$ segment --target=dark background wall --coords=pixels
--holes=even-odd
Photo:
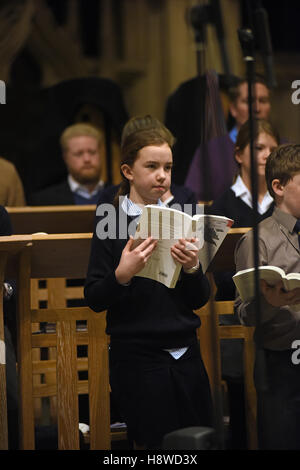
[[[61,157],[58,139],[64,127],[78,120],[87,120],[105,128],[107,144],[106,178],[118,183],[119,140],[121,129],[128,116],[150,112],[163,120],[168,97],[180,84],[196,76],[195,44],[193,30],[186,20],[186,12],[198,2],[190,0],[15,0],[1,3],[0,20],[5,5],[14,6],[14,15],[19,7],[24,6],[23,19],[27,14],[24,8],[31,5],[32,10],[29,14],[28,26],[14,52],[0,62],[0,78],[7,83],[7,104],[0,107],[1,140],[0,145],[0,155],[14,162],[20,173],[27,194],[40,188],[58,181],[64,177],[66,172]],[[268,12],[273,49],[277,87],[273,91],[273,120],[283,135],[292,141],[297,141],[300,122],[300,107],[291,103],[291,83],[300,78],[300,41],[298,31],[298,2],[290,0],[282,4],[268,0],[260,2]],[[249,6],[259,2],[240,0],[220,0],[232,74],[242,76],[245,70],[237,37],[237,28],[249,24]],[[205,67],[214,69],[219,73],[223,73],[220,49],[214,28],[208,25],[205,55]],[[257,70],[263,72],[262,60],[257,52]],[[0,34],[0,58],[3,53]]]

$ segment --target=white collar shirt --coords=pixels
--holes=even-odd
[[[69,174],[68,177],[68,183],[72,192],[77,194],[87,199],[89,199],[99,192],[99,190],[104,187],[104,182],[101,180],[99,181],[93,191],[90,193],[87,188],[79,183]]]
[[[252,208],[252,197],[251,193],[248,188],[247,188],[240,175],[239,174],[235,182],[231,187],[231,190],[235,193],[236,197],[241,199],[244,202],[251,208]],[[271,205],[273,201],[273,199],[269,193],[268,191],[267,191],[261,203],[258,203],[258,210],[259,214],[263,214],[268,210]]]

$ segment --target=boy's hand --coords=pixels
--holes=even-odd
[[[180,239],[179,242],[174,245],[171,249],[171,254],[173,258],[181,264],[182,264],[184,271],[186,271],[199,265],[198,253],[199,249],[197,245],[199,241],[195,238],[190,239]]]
[[[280,281],[273,286],[268,285],[266,281],[261,278],[260,285],[261,291],[268,303],[275,307],[281,307],[287,305],[293,305],[300,304],[300,288],[297,288],[290,291],[285,291],[284,286],[282,281]]]
[[[134,241],[132,237],[130,237],[122,252],[121,258],[118,266],[116,269],[115,274],[117,281],[121,284],[127,284],[132,278],[136,274],[143,268],[153,252],[157,245],[157,241],[150,237],[140,243],[137,247],[133,249],[133,245]]]

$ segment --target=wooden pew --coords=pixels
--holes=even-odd
[[[248,228],[231,229],[208,269],[207,275],[209,279],[211,287],[211,295],[208,303],[196,312],[201,318],[201,327],[198,332],[202,356],[207,369],[210,381],[216,413],[216,426],[221,436],[224,430],[222,421],[223,413],[222,407],[223,397],[223,385],[221,373],[220,339],[227,339],[238,338],[243,339],[243,353],[244,371],[246,416],[248,449],[257,449],[256,418],[256,394],[253,379],[253,372],[255,352],[255,347],[253,339],[254,328],[246,327],[242,325],[219,325],[219,315],[234,315],[234,301],[214,301],[216,290],[213,275],[214,272],[229,271],[235,271],[234,255],[234,251],[236,244],[240,237],[250,229]]]
[[[67,233],[86,233],[93,232],[96,205],[69,205],[65,206],[6,207],[12,223],[13,234],[29,234],[42,232],[50,234]],[[67,279],[52,280],[48,279],[43,280],[35,279],[31,279],[31,295],[32,307],[38,308],[40,304],[47,304],[48,307],[62,306],[66,306],[70,299],[79,299],[83,297],[83,285],[77,282],[75,287],[65,288],[69,282]],[[40,416],[41,421],[43,417],[42,406],[42,400],[35,399],[35,414]],[[56,406],[56,397],[50,398],[50,413],[54,420],[57,413]],[[47,383],[56,382],[56,373],[49,370],[42,378],[46,377]],[[41,351],[37,348],[33,352],[34,359],[38,362]],[[49,348],[48,354],[50,358],[54,359],[56,352],[55,348]],[[34,382],[36,383],[40,380],[40,376],[34,376]],[[39,330],[39,324],[37,323],[34,329]],[[55,291],[55,295],[50,294]],[[45,356],[44,348],[43,352]]]
[[[13,230],[13,234],[30,234],[40,232],[44,232],[49,234],[66,233],[86,233],[93,232],[94,228],[94,222],[96,205],[70,205],[66,206],[38,206],[32,207],[28,206],[24,207],[5,207],[9,214],[12,224]]]
[[[84,278],[86,273],[91,238],[91,234],[65,234],[67,235],[25,236],[2,237],[0,245],[3,252],[23,239],[27,242],[23,250],[17,253],[10,264],[8,273],[18,279],[18,366],[20,390],[20,448],[25,449],[35,449],[34,418],[34,397],[57,395],[58,448],[63,449],[79,449],[78,393],[89,393],[90,409],[90,449],[110,449],[109,389],[108,370],[108,339],[105,333],[105,315],[95,313],[86,307],[72,308],[31,309],[30,280],[45,278]],[[57,357],[55,362],[56,376],[56,384],[34,384],[32,379],[34,374],[44,374],[49,367],[53,367],[53,363],[47,360],[36,363],[32,360],[32,348],[56,347]],[[78,381],[78,370],[83,364],[77,357],[77,346],[80,344],[88,345],[88,381]],[[56,334],[33,334],[31,325],[43,321],[56,322]],[[87,331],[76,331],[77,320],[87,320]]]
[[[8,268],[7,264],[9,259],[12,259],[25,248],[28,242],[27,240],[17,240],[13,243],[1,243],[0,246],[0,315],[0,450],[6,450],[8,447],[8,438],[7,415],[6,383],[6,368],[4,332],[3,311],[3,284]],[[0,237],[0,239],[8,237]]]
[[[6,271],[10,276],[17,275],[19,286],[18,325],[20,390],[21,432],[21,447],[25,449],[34,449],[34,398],[48,395],[53,396],[57,394],[58,412],[59,449],[78,449],[78,417],[77,394],[90,392],[92,396],[90,445],[92,449],[110,449],[109,390],[107,356],[107,338],[104,332],[105,315],[96,314],[85,308],[66,308],[64,303],[60,308],[59,299],[53,308],[31,308],[31,294],[30,283],[34,279],[52,278],[54,285],[57,279],[85,277],[90,248],[91,234],[45,235],[3,237],[0,241],[0,251],[11,259]],[[201,316],[202,324],[199,333],[202,354],[208,372],[217,413],[219,427],[223,416],[221,403],[222,385],[220,363],[219,338],[242,337],[244,342],[247,427],[249,443],[249,448],[256,448],[255,411],[255,394],[252,377],[253,361],[253,351],[252,330],[239,325],[227,326],[219,326],[218,314],[233,314],[233,302],[215,302],[213,292],[209,303],[197,312]],[[211,271],[233,269],[233,253],[236,242],[246,229],[232,229],[221,247],[209,269],[208,275],[213,286]],[[77,383],[77,371],[86,367],[86,361],[76,359],[76,344],[89,344],[89,378],[88,382]],[[56,347],[58,355],[57,360],[32,362],[32,348]],[[44,322],[56,322],[56,334],[33,334],[32,324]],[[56,370],[56,384],[33,383],[32,376],[38,374],[46,374],[54,365]],[[88,332],[76,332],[76,324],[77,320],[86,320],[88,324]],[[0,429],[2,424],[5,412],[1,409],[0,418]],[[65,294],[60,293],[61,297],[65,302]],[[91,331],[92,337],[88,338]]]

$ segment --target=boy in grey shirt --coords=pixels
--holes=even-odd
[[[283,289],[282,281],[271,287],[261,279],[260,284],[261,295],[260,302],[261,309],[260,332],[265,356],[267,389],[262,391],[256,384],[257,398],[257,415],[259,447],[263,449],[300,449],[300,366],[295,348],[300,340],[300,309],[294,306],[300,303],[300,288],[287,292]],[[275,208],[272,216],[262,221],[259,225],[258,245],[260,265],[271,265],[280,267],[287,273],[300,271],[300,255],[297,222],[300,217],[300,145],[288,144],[276,148],[267,159],[265,172],[268,189],[275,202]],[[236,248],[235,257],[237,271],[253,267],[253,232],[249,231],[239,242]],[[235,304],[240,319],[243,324],[250,326],[256,326],[255,299],[243,303],[238,296]]]

